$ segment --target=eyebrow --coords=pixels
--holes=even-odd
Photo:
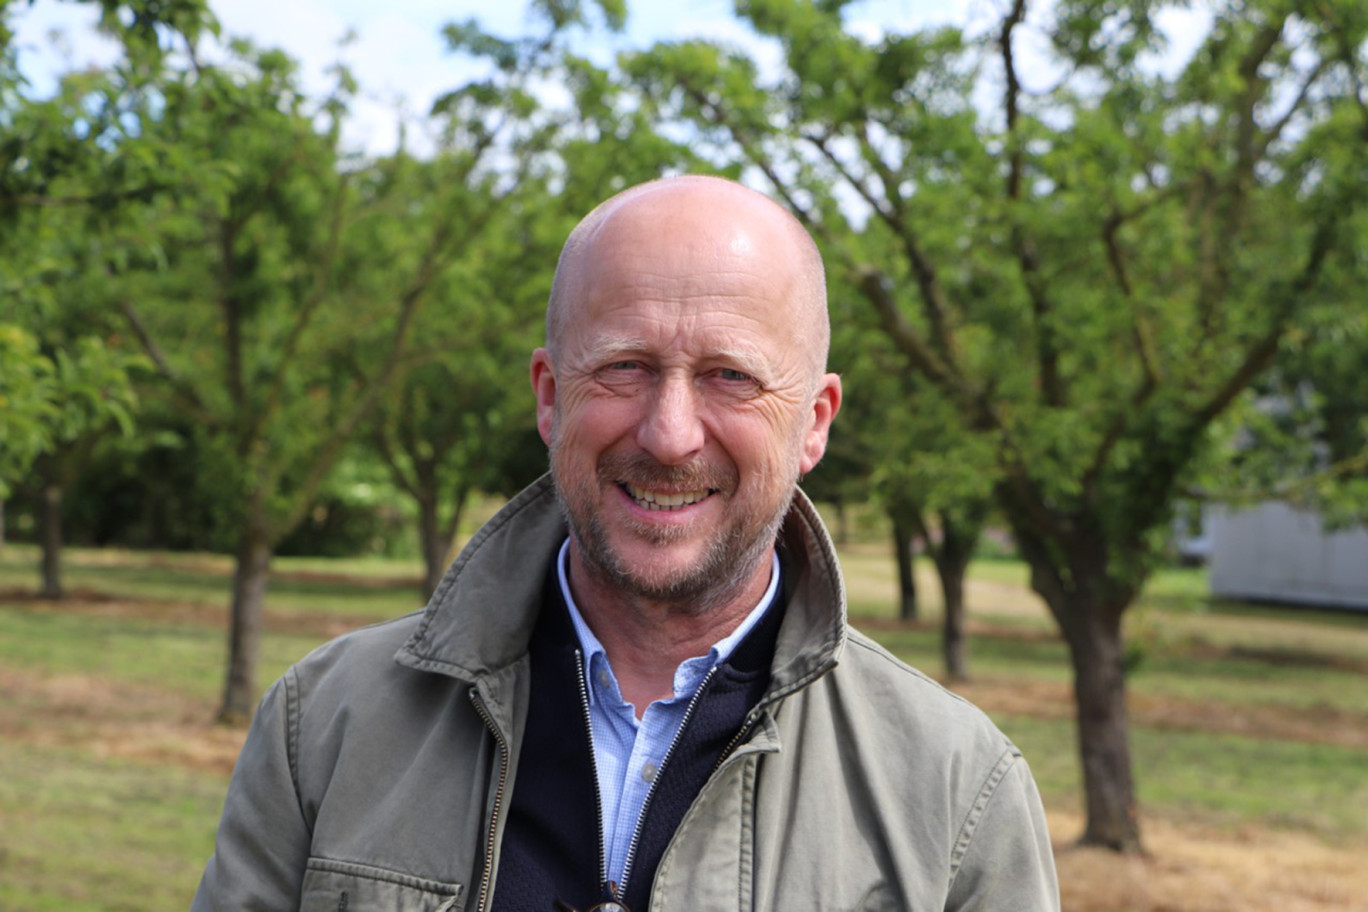
[[[639,352],[645,353],[650,351],[650,346],[642,337],[623,335],[610,335],[598,338],[586,352],[587,362],[595,364],[619,359],[623,355]],[[704,349],[704,360],[720,362],[737,368],[761,380],[767,373],[767,364],[759,353],[746,349],[722,345]]]

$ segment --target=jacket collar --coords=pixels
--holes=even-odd
[[[542,588],[566,529],[549,474],[522,491],[480,529],[449,568],[429,602],[414,633],[395,656],[400,665],[449,675],[470,682],[501,672],[525,655],[542,601]],[[834,666],[845,641],[846,605],[844,585],[831,541],[812,503],[798,490],[780,531],[780,558],[789,581],[790,600],[776,646],[769,700],[805,685]]]

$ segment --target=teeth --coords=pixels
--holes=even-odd
[[[710,492],[706,490],[690,492],[670,493],[657,492],[640,488],[630,483],[622,483],[624,487],[632,498],[640,505],[648,509],[657,510],[670,510],[695,503],[707,497]]]

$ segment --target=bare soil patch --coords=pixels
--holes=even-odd
[[[1277,705],[1198,701],[1131,693],[1127,703],[1132,722],[1151,727],[1327,744],[1356,748],[1368,748],[1368,714],[1322,705],[1290,707]],[[965,682],[944,682],[949,688],[989,712],[1044,718],[1072,718],[1076,708],[1070,684],[1025,679],[981,677]],[[1183,648],[1194,656],[1206,659],[1253,659],[1277,667],[1293,666],[1327,668],[1368,675],[1368,663],[1346,656],[1337,656],[1299,648],[1255,649],[1243,646],[1221,648],[1200,640]],[[1029,642],[1058,640],[1055,632],[971,622],[967,625],[970,638],[987,636]],[[868,629],[934,629],[933,623],[861,618],[858,626]]]
[[[30,590],[18,589],[2,589],[0,593],[0,602],[37,613],[76,614],[122,619],[140,619],[182,623],[225,624],[227,617],[227,605],[185,600],[127,599],[89,589],[71,589],[60,599],[42,598]]]
[[[125,599],[89,590],[71,590],[61,600],[44,599],[27,590],[0,590],[0,602],[37,613],[78,614],[103,618],[145,620],[178,624],[194,624],[222,629],[228,623],[227,603],[177,600]],[[393,613],[380,613],[372,616],[356,615],[347,616],[318,612],[278,612],[267,609],[265,617],[266,628],[272,632],[329,639],[365,625],[389,619]]]
[[[44,675],[0,667],[0,690],[6,697],[0,701],[0,740],[19,740],[39,746],[84,749],[99,757],[115,757],[164,763],[229,775],[245,738],[245,730],[213,725],[211,707],[156,688],[123,684],[115,685],[104,679],[82,675]]]
[[[1129,716],[1133,724],[1162,729],[1204,732],[1368,749],[1368,714],[1356,713],[1328,706],[1288,707],[1264,704],[1237,705],[1226,702],[1204,702],[1130,694],[1128,702]],[[1072,718],[1075,710],[1072,688],[1068,684],[1026,680],[985,678],[949,684],[950,688],[988,712],[1042,718]]]
[[[1368,715],[1327,706],[1291,707],[1262,704],[1239,705],[1152,697],[1132,693],[1129,705],[1132,721],[1152,727],[1368,748]],[[27,591],[0,591],[0,600],[36,612],[78,613],[97,617],[138,619],[222,627],[228,622],[226,605],[189,601],[127,600],[88,590],[76,590],[60,601],[42,599]],[[989,712],[1045,718],[1072,718],[1075,709],[1072,691],[1068,684],[1014,679],[977,678],[970,681],[949,683],[950,688]],[[385,620],[391,615],[381,614],[371,617],[340,617],[334,614],[301,612],[283,613],[267,611],[266,626],[272,632],[329,639],[369,623]],[[1328,665],[1347,671],[1368,673],[1355,659],[1308,654],[1303,650],[1281,650],[1272,655],[1235,646],[1220,654],[1238,658],[1257,658],[1279,664]],[[1038,642],[1058,638],[1053,632],[971,622],[969,634]],[[860,619],[860,626],[873,629],[929,628],[926,622]],[[1192,646],[1204,658],[1218,657],[1212,644],[1200,642]]]
[[[346,586],[350,588],[373,589],[410,588],[418,591],[424,582],[420,576],[410,575],[371,576],[340,572],[330,572],[306,570],[274,571],[270,573],[271,580],[278,580]]]
[[[1143,823],[1147,854],[1139,857],[1121,856],[1106,850],[1076,847],[1068,842],[1083,830],[1083,820],[1076,814],[1058,811],[1049,814],[1065,912],[1329,912],[1368,912],[1368,844],[1331,846],[1309,835],[1250,826],[1234,833],[1149,818]]]

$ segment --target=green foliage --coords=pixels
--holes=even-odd
[[[1360,287],[1347,275],[1348,281],[1324,307],[1317,308],[1298,332],[1291,335],[1271,375],[1260,383],[1247,411],[1254,416],[1230,444],[1239,470],[1229,485],[1250,499],[1275,495],[1319,512],[1331,529],[1368,523],[1368,378],[1362,367],[1368,360],[1368,308],[1362,307]],[[1225,489],[1218,483],[1212,484],[1218,495]],[[1360,224],[1359,239],[1368,239]]]
[[[0,324],[0,499],[7,497],[14,482],[24,478],[35,458],[51,446],[53,439],[51,423],[58,412],[52,362],[42,355],[35,338],[18,326]]]
[[[109,424],[115,425],[125,434],[132,433],[136,399],[131,378],[133,373],[150,365],[145,358],[111,349],[100,337],[79,337],[70,349],[59,349],[54,354],[54,378],[57,388],[57,413],[53,419],[52,432],[57,442],[72,442],[85,434]]]
[[[24,481],[35,458],[72,445],[83,438],[102,433],[111,424],[130,434],[136,402],[129,373],[143,364],[143,360],[111,349],[99,337],[80,337],[68,348],[59,348],[50,356],[43,353],[37,339],[19,326],[0,324],[0,498],[8,494],[13,484]]]
[[[1146,63],[1163,44],[1156,24],[1165,4],[1082,1],[1058,5],[1047,28],[1060,77],[1047,93],[1026,93],[1019,84],[1015,10],[983,44],[946,29],[865,39],[845,31],[839,4],[757,0],[738,7],[757,31],[780,42],[787,70],[767,85],[739,51],[695,43],[667,43],[625,61],[626,70],[666,115],[686,118],[738,160],[758,165],[777,190],[826,241],[829,261],[869,299],[926,412],[928,425],[957,430],[992,458],[966,460],[993,473],[1019,538],[1033,540],[1057,592],[1073,591],[1085,566],[1067,554],[1079,535],[1101,542],[1107,602],[1125,604],[1153,565],[1176,491],[1207,461],[1212,424],[1269,364],[1283,339],[1362,282],[1365,117],[1351,89],[1365,69],[1350,3],[1312,11],[1256,2],[1218,13],[1206,42],[1179,75],[1167,80]],[[996,112],[981,103],[975,75],[991,65],[1008,77]],[[869,221],[861,228],[831,204],[837,190],[864,202]]]
[[[108,71],[83,71],[66,74],[52,98],[37,98],[15,67],[10,32],[0,24],[0,99],[4,115],[0,122],[0,229],[0,251],[14,241],[13,232],[41,206],[84,205],[83,216],[96,223],[117,216],[120,208],[176,186],[185,176],[183,156],[175,148],[148,141],[132,126],[159,99],[154,87],[174,46],[180,42],[194,43],[202,33],[217,33],[217,24],[204,0],[99,0],[101,29],[123,44],[124,59]]]
[[[148,141],[174,146],[198,162],[201,180],[155,200],[108,242],[117,251],[114,286],[125,329],[155,365],[160,408],[176,407],[195,419],[194,451],[233,513],[223,524],[240,524],[253,510],[269,538],[278,539],[303,517],[329,466],[374,396],[337,361],[340,352],[358,343],[359,330],[370,333],[365,341],[389,353],[385,339],[400,329],[405,308],[393,308],[389,289],[379,298],[338,260],[347,219],[363,220],[366,206],[352,191],[353,178],[342,170],[335,126],[318,129],[310,106],[297,88],[294,63],[277,51],[258,51],[238,41],[233,65],[170,74],[161,89],[162,105],[147,113],[138,130]],[[334,96],[320,108],[336,115],[341,99]],[[393,353],[372,370],[393,369]]]

